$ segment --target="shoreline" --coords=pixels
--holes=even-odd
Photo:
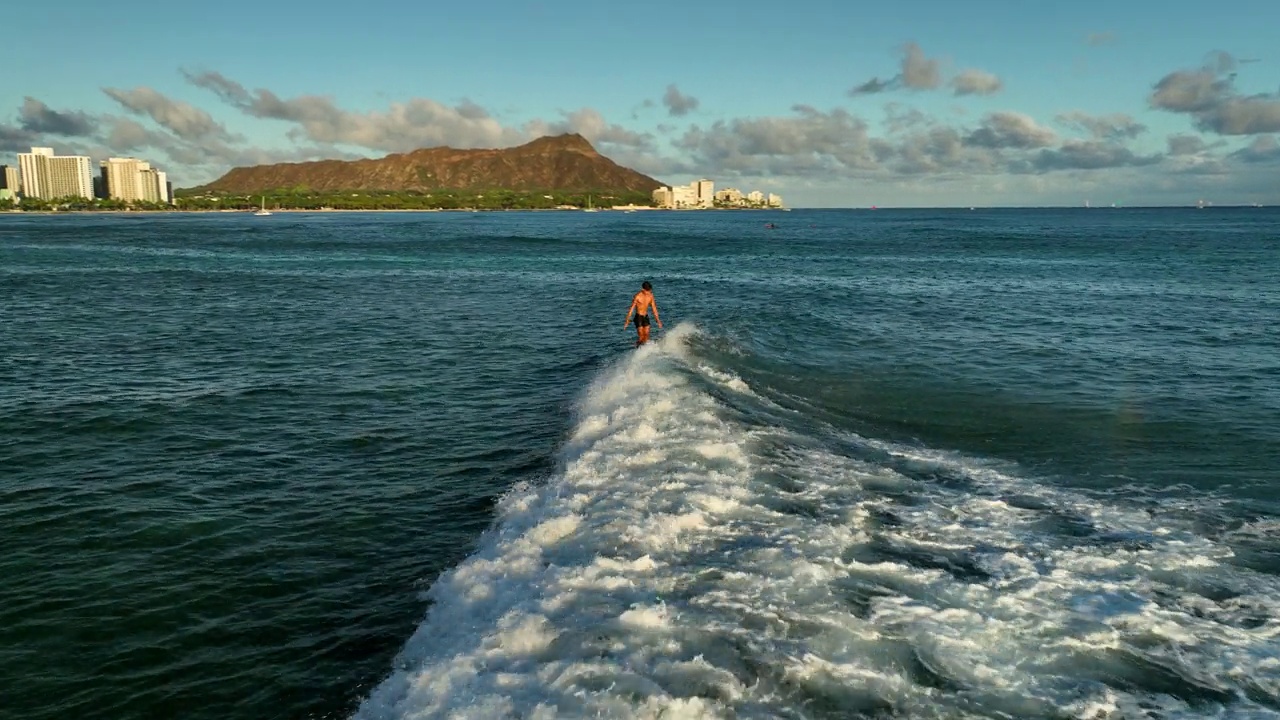
[[[324,209],[282,208],[270,210],[271,214],[306,213],[320,214],[339,213],[503,213],[512,212],[565,213],[586,212],[586,209],[550,208],[373,208],[366,209],[336,208]],[[40,210],[34,211],[14,210],[0,211],[0,215],[133,215],[206,214],[229,215],[253,215],[257,210],[173,209],[159,210]],[[671,208],[633,207],[616,209],[610,208],[596,208],[591,212],[612,213],[645,212],[696,212],[719,211],[787,211],[791,208]]]

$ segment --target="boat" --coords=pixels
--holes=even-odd
[[[261,202],[261,208],[253,214],[256,216],[269,216],[273,213],[269,211],[265,208],[265,196],[263,196]]]
[[[591,197],[589,194],[587,203],[587,207],[582,210],[585,212],[598,212],[598,209],[593,206]]]

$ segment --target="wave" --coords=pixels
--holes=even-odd
[[[863,453],[841,453],[774,422],[753,422],[731,402],[768,403],[735,372],[698,357],[689,341],[699,330],[683,323],[603,370],[582,398],[555,476],[546,483],[515,487],[500,501],[497,520],[474,554],[437,580],[428,593],[434,605],[398,657],[395,671],[366,698],[354,715],[362,720],[449,717],[786,718],[897,714],[913,717],[1280,717],[1280,578],[1233,565],[1228,544],[1197,534],[1192,522],[1041,485],[998,463],[849,435]]]

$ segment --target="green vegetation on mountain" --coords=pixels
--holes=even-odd
[[[663,183],[617,163],[598,153],[590,143],[578,133],[539,138],[515,147],[496,149],[458,149],[446,147],[425,148],[375,159],[328,160],[234,168],[220,178],[195,190],[205,193],[226,193],[236,195],[259,195],[287,188],[305,187],[317,193],[331,195],[354,192],[435,194],[443,190],[471,191],[477,194],[501,190],[534,195],[534,190],[589,193],[650,193]]]
[[[253,195],[188,190],[177,192],[177,206],[185,210],[249,210],[258,208],[265,201],[267,209],[322,210],[453,210],[457,209],[508,210],[554,209],[559,206],[585,207],[589,202],[598,207],[633,204],[651,206],[651,194],[644,192],[589,192],[486,190],[437,190],[430,192],[403,191],[316,192],[304,187],[268,191]]]

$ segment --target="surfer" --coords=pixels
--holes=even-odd
[[[645,280],[642,284],[642,290],[635,295],[627,314],[627,318],[624,324],[624,330],[631,324],[633,311],[637,334],[637,348],[649,340],[650,326],[648,311],[652,308],[653,318],[659,328],[663,327],[656,305],[656,300],[652,292],[652,285]]]

